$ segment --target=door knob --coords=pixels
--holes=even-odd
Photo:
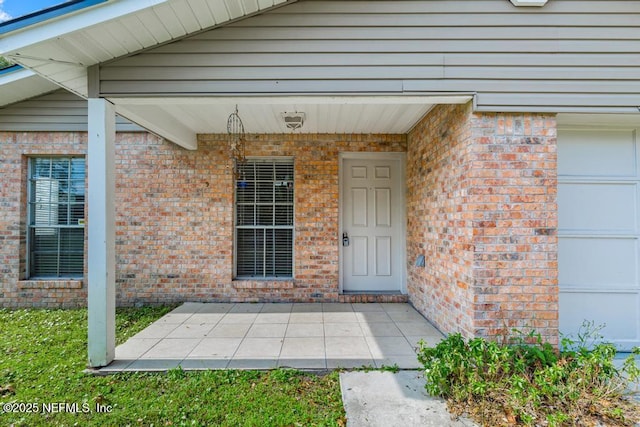
[[[348,233],[344,232],[342,236],[342,241],[343,247],[345,247],[349,246],[349,240]]]

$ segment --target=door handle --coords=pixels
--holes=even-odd
[[[348,247],[350,242],[349,240],[348,233],[344,232],[342,236],[342,241],[343,247]]]

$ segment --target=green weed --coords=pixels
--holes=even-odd
[[[466,413],[477,422],[487,426],[536,425],[561,426],[586,425],[632,425],[640,421],[640,411],[637,404],[628,398],[628,383],[637,381],[639,372],[632,354],[619,370],[613,362],[616,352],[612,345],[592,340],[595,330],[591,324],[591,333],[585,332],[575,340],[563,338],[561,352],[542,340],[539,334],[518,332],[499,343],[481,338],[466,340],[459,334],[451,335],[433,348],[421,343],[418,358],[424,367],[427,391],[433,395],[446,398],[450,408],[455,414]]]

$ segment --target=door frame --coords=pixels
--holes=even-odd
[[[339,252],[339,293],[344,294],[344,258],[342,242],[344,196],[343,192],[344,178],[344,166],[345,160],[355,159],[360,160],[389,160],[399,162],[401,187],[400,191],[401,227],[400,231],[402,242],[402,246],[400,280],[400,290],[401,294],[407,294],[406,282],[407,274],[406,261],[407,263],[407,240],[406,229],[407,225],[406,206],[406,166],[407,152],[339,152],[339,184],[338,233],[337,237]]]

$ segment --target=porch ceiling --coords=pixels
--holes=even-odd
[[[146,98],[117,98],[111,99],[120,115],[188,149],[196,149],[196,134],[227,133],[227,119],[237,106],[246,133],[406,133],[436,104],[466,103],[472,96],[443,95],[437,96],[340,96],[320,97],[316,96],[298,97],[253,97],[156,99]],[[282,117],[283,112],[303,112],[306,116],[303,128],[293,131],[287,128]]]

